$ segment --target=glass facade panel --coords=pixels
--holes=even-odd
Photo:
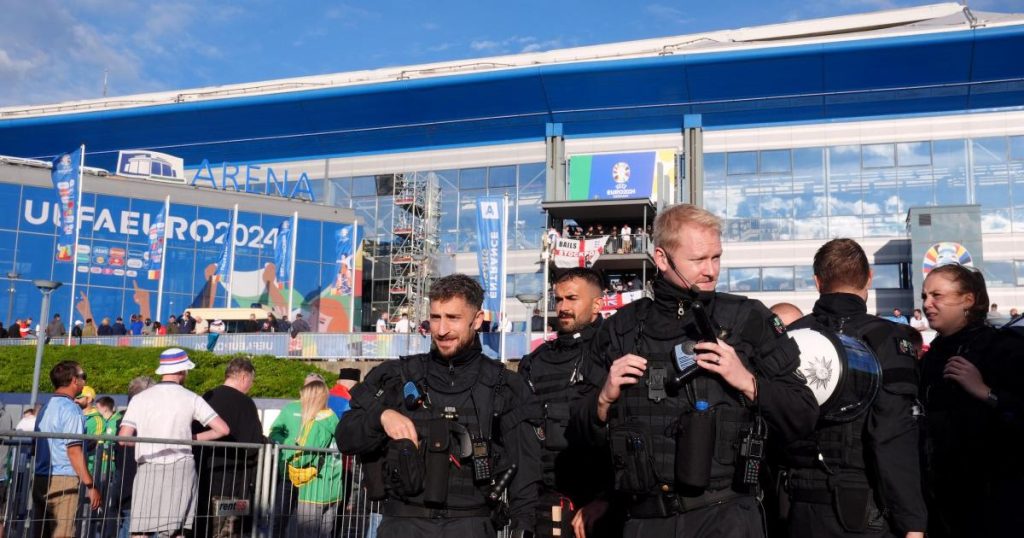
[[[729,291],[739,292],[761,291],[761,281],[760,268],[728,268]]]
[[[799,291],[817,290],[813,276],[813,266],[796,266],[794,270],[795,276],[795,289]]]
[[[871,289],[901,289],[901,278],[900,274],[901,266],[897,264],[880,264],[872,266],[873,275]]]
[[[726,220],[723,236],[726,241],[820,240],[840,236],[855,238],[903,236],[906,218],[909,208],[939,205],[959,205],[976,203],[982,206],[982,225],[984,233],[1024,232],[1024,136],[998,137],[806,148],[787,150],[745,151],[705,154],[704,205],[710,211]]]
[[[763,291],[791,291],[795,289],[794,276],[794,267],[766,267],[762,269],[762,287]]]
[[[1014,261],[985,261],[982,271],[985,277],[986,285],[989,288],[996,288],[1011,287],[1015,286],[1017,280],[1014,273]]]

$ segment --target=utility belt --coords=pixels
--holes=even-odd
[[[381,511],[382,515],[392,517],[400,517],[434,519],[462,518],[467,517],[492,517],[492,507],[485,506],[470,508],[429,508],[425,506],[401,502],[392,500],[383,504]]]
[[[663,518],[685,513],[714,505],[725,503],[748,495],[728,489],[713,491],[708,491],[697,497],[686,497],[671,493],[651,495],[643,498],[629,506],[628,510],[630,518]]]
[[[791,503],[804,503],[831,506],[838,522],[845,531],[858,533],[879,531],[887,527],[887,512],[885,508],[878,505],[874,490],[863,473],[851,472],[830,475],[814,470],[797,470],[795,478],[792,470],[782,470],[779,474],[778,482],[780,489],[779,517],[783,520],[787,519]]]

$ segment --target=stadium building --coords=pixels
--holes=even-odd
[[[545,230],[570,223],[645,226],[663,205],[686,200],[702,204],[725,220],[725,251],[720,289],[809,308],[816,296],[810,269],[812,254],[828,237],[845,236],[860,240],[874,263],[873,309],[911,308],[922,272],[951,255],[974,264],[987,274],[992,299],[1006,311],[1024,300],[1024,86],[1024,15],[985,13],[949,3],[900,10],[516,55],[0,110],[0,155],[46,160],[85,144],[85,165],[117,173],[119,150],[149,149],[184,160],[185,185],[153,187],[143,195],[143,182],[114,177],[85,179],[85,193],[95,193],[94,212],[105,203],[132,210],[138,202],[151,213],[168,192],[199,219],[223,223],[235,203],[263,233],[296,210],[300,212],[298,259],[307,288],[297,292],[305,309],[337,279],[336,228],[357,219],[365,233],[360,324],[368,329],[381,311],[420,313],[429,279],[455,271],[478,274],[477,199],[487,195],[508,195],[510,207],[507,295],[512,320],[525,321],[530,306],[512,298],[543,293]],[[63,266],[46,261],[54,235],[39,218],[48,172],[9,164],[0,177],[5,210],[0,217],[0,268],[18,272],[16,314],[31,311],[37,299],[24,278],[69,279]],[[191,273],[169,289],[176,303],[163,312],[177,312],[205,285],[201,268],[215,261],[220,250],[189,236],[169,238],[168,272],[179,248]],[[606,252],[598,263],[610,275],[638,270],[650,278],[653,266],[647,245],[632,253]],[[132,311],[133,283],[123,277],[105,287],[121,290],[104,308]],[[267,257],[254,247],[244,255],[256,271]]]

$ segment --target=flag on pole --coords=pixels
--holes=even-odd
[[[58,224],[59,228],[56,251],[56,261],[61,262],[73,262],[74,250],[78,237],[78,206],[80,202],[82,175],[82,163],[84,156],[84,146],[74,151],[58,156],[52,163],[51,179],[58,198]]]
[[[155,220],[150,226],[148,232],[149,246],[147,256],[146,268],[149,280],[159,280],[161,276],[161,269],[163,265],[163,260],[165,248],[166,228],[165,224],[166,220],[166,203],[165,206],[157,216]]]
[[[478,242],[478,260],[479,270],[485,294],[483,305],[486,314],[495,323],[501,322],[498,315],[501,309],[505,291],[505,283],[503,277],[505,273],[505,239],[503,231],[506,215],[504,198],[500,196],[479,197],[477,206]]]
[[[290,281],[290,273],[292,265],[292,259],[294,255],[292,248],[293,243],[292,236],[293,219],[289,218],[282,221],[277,228],[277,233],[273,243],[274,253],[274,260],[276,268],[276,281],[283,284]]]

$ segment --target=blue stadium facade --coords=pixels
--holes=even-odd
[[[85,143],[88,166],[114,170],[118,150],[144,148],[183,157],[189,178],[210,175],[218,193],[249,176],[251,192],[267,193],[270,175],[307,175],[315,203],[352,210],[371,241],[390,245],[406,209],[397,207],[392,186],[381,190],[381,176],[426,177],[439,189],[437,223],[430,233],[432,270],[476,273],[474,202],[481,195],[508,193],[513,204],[508,296],[541,292],[540,245],[549,217],[541,204],[561,201],[565,160],[572,155],[674,149],[681,169],[697,161],[699,177],[681,176],[658,195],[661,203],[686,200],[688,191],[727,222],[721,289],[809,306],[815,295],[808,265],[815,249],[828,237],[850,236],[863,242],[876,268],[874,307],[880,310],[914,303],[910,276],[922,263],[910,258],[906,227],[907,211],[912,206],[976,204],[981,206],[985,270],[996,303],[1024,306],[1024,46],[1024,15],[973,12],[954,3],[932,6],[813,21],[494,58],[44,106],[0,109],[0,154],[45,159]],[[379,262],[364,274],[364,326],[384,305],[394,281],[378,273]],[[5,266],[22,257],[21,241],[6,241],[0,237]],[[686,155],[685,126],[696,127],[701,157]],[[525,319],[521,304],[513,317]]]

